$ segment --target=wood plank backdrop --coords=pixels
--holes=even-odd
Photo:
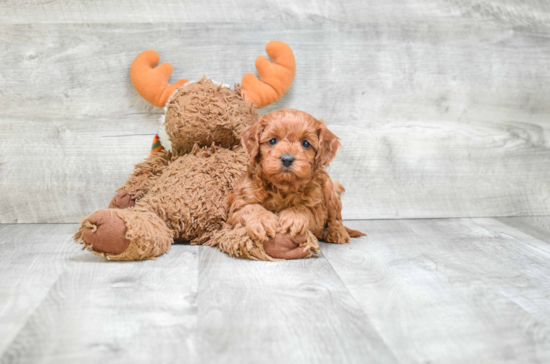
[[[228,83],[238,82],[245,72],[254,71],[254,57],[264,53],[264,45],[273,38],[285,41],[295,50],[298,72],[292,90],[281,100],[261,112],[287,107],[300,109],[325,120],[343,142],[343,148],[331,166],[331,175],[345,185],[344,217],[349,219],[550,215],[550,5],[539,1],[508,0],[497,3],[486,0],[456,1],[325,1],[237,2],[147,1],[127,2],[57,1],[33,4],[10,0],[1,2],[0,33],[0,223],[76,222],[80,217],[107,205],[115,189],[148,152],[161,110],[149,105],[133,91],[128,73],[132,59],[141,51],[152,47],[174,66],[174,78],[198,79],[203,75]]]

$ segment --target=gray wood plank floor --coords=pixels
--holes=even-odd
[[[0,224],[0,363],[107,363],[144,362],[169,363],[178,361],[208,363],[468,363],[477,362],[544,363],[550,359],[550,217],[413,220],[349,220],[346,225],[366,232],[370,235],[343,246],[321,243],[321,255],[314,259],[272,263],[233,259],[212,248],[178,245],[156,261],[136,262],[108,262],[79,249],[70,239],[76,224]]]

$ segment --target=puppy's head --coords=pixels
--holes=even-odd
[[[284,186],[293,186],[309,182],[313,176],[316,169],[328,166],[336,154],[341,145],[337,137],[328,130],[324,122],[316,119],[307,113],[291,109],[286,109],[272,112],[264,116],[257,122],[244,130],[242,134],[242,144],[250,159],[251,165],[261,165],[262,176],[275,185]]]

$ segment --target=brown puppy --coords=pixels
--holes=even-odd
[[[281,241],[279,234],[289,234],[293,237],[301,238],[309,229],[317,238],[328,242],[340,244],[348,243],[351,237],[365,236],[361,232],[349,229],[343,225],[341,213],[342,207],[340,196],[345,190],[338,182],[331,180],[325,169],[335,156],[341,145],[337,137],[327,129],[325,123],[304,112],[291,109],[286,109],[273,112],[264,116],[256,123],[246,128],[242,134],[242,144],[250,160],[247,172],[234,186],[234,193],[230,194],[228,200],[230,210],[227,222],[232,225],[243,224],[250,236],[261,241],[266,241],[265,245],[267,253],[270,242]]]

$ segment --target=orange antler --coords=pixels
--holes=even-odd
[[[262,56],[259,56],[256,60],[256,68],[260,77],[261,81],[252,73],[247,73],[242,77],[241,88],[247,101],[251,102],[259,108],[266,106],[275,102],[281,98],[289,89],[294,79],[296,68],[296,63],[292,49],[286,43],[279,41],[271,41],[266,46],[266,52],[274,62],[272,63]]]
[[[162,108],[174,92],[176,88],[184,85],[189,80],[185,79],[181,79],[169,86],[169,80],[174,68],[168,63],[163,63],[156,67],[159,61],[160,57],[158,53],[152,50],[147,50],[138,55],[133,62],[130,68],[130,77],[133,85],[137,92],[147,101],[153,105]]]

